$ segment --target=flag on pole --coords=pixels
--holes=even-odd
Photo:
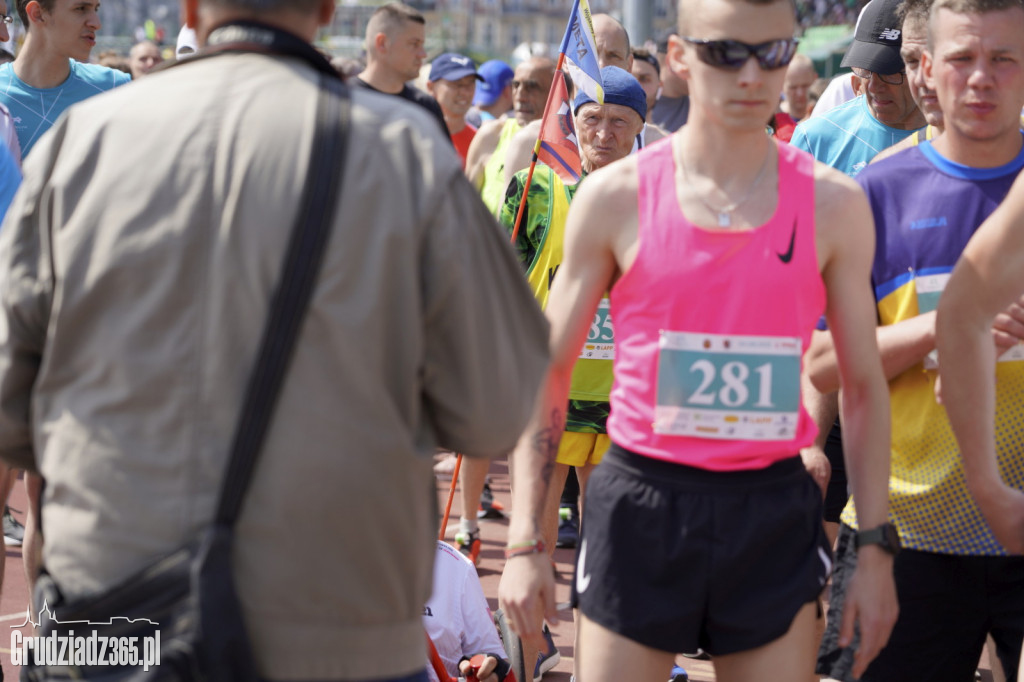
[[[575,0],[559,53],[564,56],[564,64],[576,87],[586,93],[598,104],[604,104],[604,95],[591,12],[588,0]]]
[[[553,169],[566,184],[576,184],[581,178],[582,169],[574,124],[574,118],[563,71],[556,71],[545,110],[551,112],[542,122],[538,152],[538,159]]]
[[[567,28],[559,52],[556,72],[541,120],[541,132],[536,142],[512,236],[513,244],[519,232],[536,164],[542,158],[564,181],[574,184],[580,180],[581,166],[573,121],[573,113],[562,71],[566,70],[577,89],[585,93],[598,104],[604,104],[604,91],[597,54],[596,43],[589,0],[574,0]]]

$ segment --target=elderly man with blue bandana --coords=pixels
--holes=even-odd
[[[569,186],[547,165],[538,164],[529,187],[521,224],[514,246],[535,296],[543,308],[546,304],[549,290],[561,262],[566,218],[570,202],[588,174],[628,156],[645,123],[647,114],[646,93],[635,77],[619,67],[609,66],[601,69],[604,91],[604,104],[598,104],[582,91],[575,98],[573,110],[582,168],[582,180]],[[566,424],[545,506],[543,540],[548,551],[554,551],[557,536],[559,500],[570,467],[575,467],[582,491],[594,466],[599,463],[610,442],[606,431],[614,352],[614,335],[606,299],[598,310],[590,336],[573,373]],[[503,225],[512,233],[523,197],[528,171],[518,171],[509,185],[499,217]],[[545,630],[549,650],[537,654],[533,680],[558,662],[558,655],[550,636]],[[524,650],[524,661],[535,661],[531,653]]]

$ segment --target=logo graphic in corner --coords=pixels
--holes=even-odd
[[[880,40],[892,41],[896,41],[900,40],[901,30],[897,29],[893,29],[889,28],[882,31],[882,32],[879,36]]]
[[[796,229],[797,225],[795,217],[788,249],[785,253],[775,253],[783,264],[788,264],[792,259],[794,253]]]
[[[584,538],[581,545],[576,577],[576,588],[577,594],[581,594],[585,592],[589,586],[591,580],[591,576],[585,573],[586,547],[587,540]]]
[[[159,623],[143,618],[112,617],[108,622],[95,622],[86,620],[62,621],[55,617],[45,601],[36,622],[32,619],[30,609],[26,609],[26,618],[22,623],[11,626],[10,650],[11,660],[14,665],[58,666],[71,668],[109,666],[141,666],[147,673],[151,667],[160,665],[160,634]],[[98,634],[96,627],[109,625],[143,623],[154,626],[152,635],[142,636],[110,636]],[[46,636],[33,636],[24,634],[20,629],[32,625],[37,632],[43,625],[51,622],[61,625],[60,632],[53,630]]]

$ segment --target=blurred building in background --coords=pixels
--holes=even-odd
[[[562,39],[573,2],[569,0],[408,0],[408,4],[422,11],[427,18],[428,52],[430,56],[447,51],[457,51],[471,54],[479,59],[492,58],[508,59],[515,53],[542,53],[554,56]],[[381,0],[339,0],[334,24],[328,32],[331,49],[347,56],[356,56],[362,51],[362,41],[368,19]],[[639,0],[653,4],[654,35],[634,40],[639,43],[669,30],[675,24],[675,0]],[[596,13],[606,12],[621,19],[623,0],[590,0],[591,10]]]
[[[447,51],[466,53],[480,61],[493,58],[516,61],[532,54],[556,55],[574,0],[405,0],[427,16],[428,57]],[[174,45],[180,25],[179,0],[104,0],[100,11],[103,24],[95,54],[110,48],[125,53],[134,42],[147,37],[165,45]],[[800,50],[810,52],[817,63],[825,65],[830,55],[839,54],[849,40],[857,13],[866,0],[796,0],[798,20],[807,42]],[[333,23],[321,35],[320,46],[336,55],[359,57],[362,53],[366,23],[374,10],[387,0],[337,0],[337,10]],[[676,21],[676,0],[589,0],[593,13],[605,12],[630,24],[631,3],[639,3],[648,35],[630,35],[634,44],[642,44],[648,40],[658,41],[673,31]],[[832,68],[818,69],[830,75]],[[831,26],[836,28],[822,31],[816,29]]]

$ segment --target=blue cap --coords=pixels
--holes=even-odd
[[[608,66],[601,69],[604,93],[604,103],[626,106],[636,111],[643,121],[646,121],[647,107],[646,94],[636,78],[626,71],[616,66]],[[574,101],[574,115],[585,104],[595,102],[592,98],[580,89]]]
[[[457,80],[474,74],[478,80],[483,80],[477,72],[475,64],[472,59],[466,56],[454,53],[444,53],[435,58],[431,64],[428,80],[432,82],[442,79],[452,81]]]
[[[482,64],[478,72],[483,81],[477,86],[473,104],[477,106],[489,106],[495,102],[505,88],[514,79],[514,71],[508,64],[500,60],[491,60]]]

